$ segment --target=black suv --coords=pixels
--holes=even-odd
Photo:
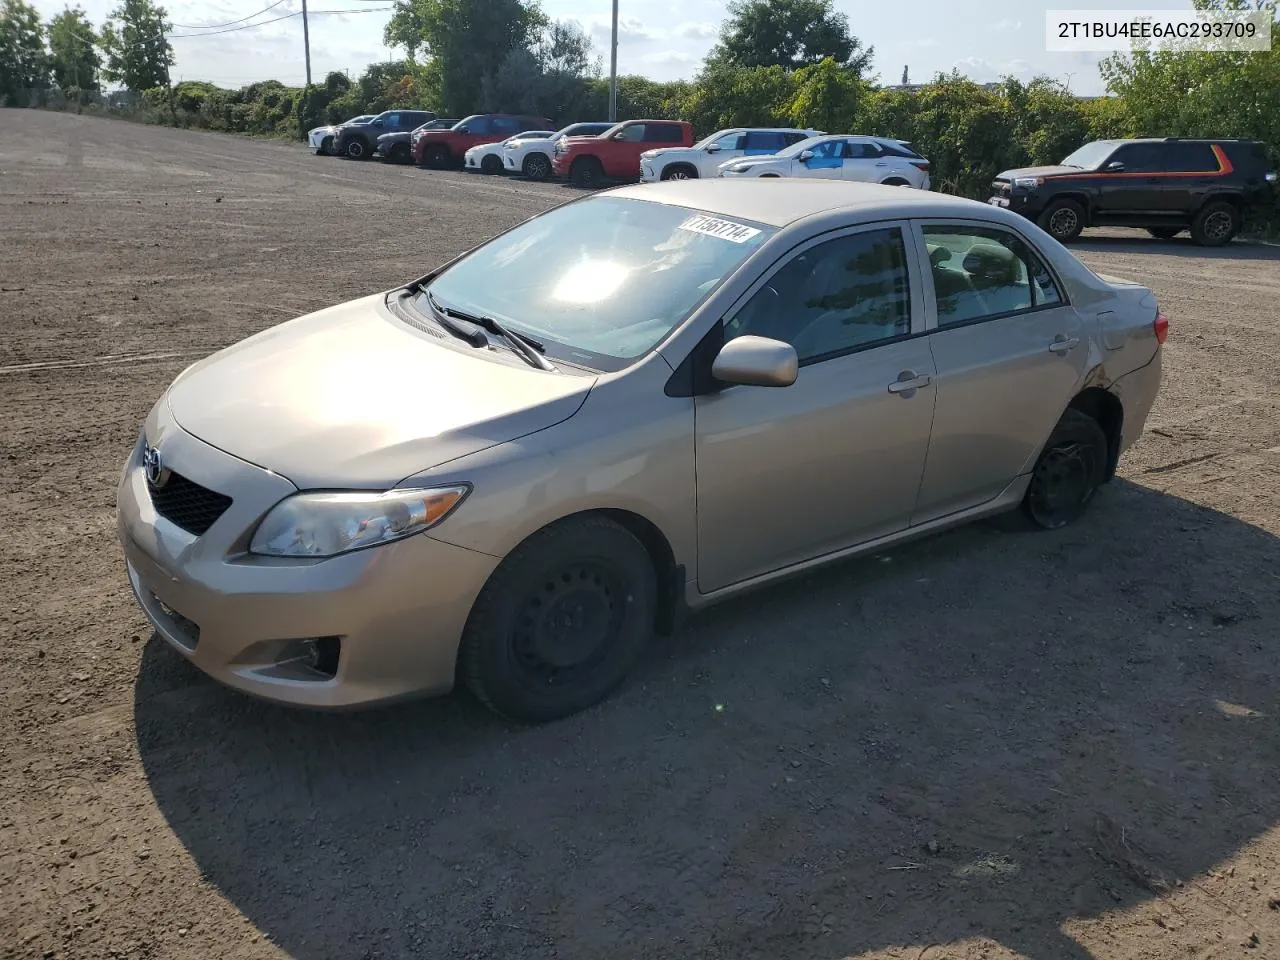
[[[990,203],[1004,206],[1033,220],[1060,242],[1072,242],[1085,226],[1141,226],[1159,239],[1169,239],[1188,228],[1195,243],[1216,247],[1234,238],[1251,207],[1271,200],[1277,175],[1269,163],[1264,145],[1255,141],[1165,138],[1093,141],[1082,146],[1057,165],[1004,171],[995,179]]]
[[[368,159],[374,154],[379,136],[387,133],[408,132],[437,118],[435,112],[418,110],[389,110],[379,114],[367,123],[345,124],[337,128],[334,135],[334,153],[358,160]]]

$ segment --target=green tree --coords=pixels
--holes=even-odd
[[[709,56],[709,62],[739,67],[777,66],[790,70],[817,65],[827,58],[860,76],[870,67],[873,48],[864,49],[859,39],[851,34],[847,16],[835,9],[833,0],[730,0],[728,7],[729,16],[722,27],[720,40]]]
[[[796,90],[786,107],[786,114],[791,123],[797,126],[823,130],[830,133],[856,131],[862,124],[867,86],[856,74],[839,66],[834,59],[828,58],[815,65],[795,71]]]
[[[797,72],[790,72],[779,66],[740,68],[710,62],[700,74],[686,103],[686,119],[692,122],[699,136],[706,135],[721,129],[737,126],[780,126],[790,123],[789,107],[796,92]]]
[[[131,91],[140,92],[168,85],[168,69],[174,62],[173,49],[167,38],[169,28],[166,11],[149,0],[122,0],[121,5],[112,12],[102,32],[102,44],[107,58],[101,74],[108,80],[121,83]]]
[[[1036,165],[1056,164],[1084,142],[1090,139],[1088,123],[1080,101],[1056,80],[1039,76],[1026,85],[1013,78],[1005,79],[1001,88],[1013,127],[1014,138],[1020,148],[1015,163]]]
[[[493,75],[511,52],[530,48],[547,24],[547,19],[533,0],[408,0],[398,5],[385,30],[384,38],[388,44],[405,48],[411,60],[421,53],[428,55],[438,73],[442,107],[452,115],[464,116],[475,111],[483,100],[485,79]]]
[[[45,48],[44,29],[36,9],[22,0],[4,0],[0,7],[0,101],[11,99],[24,104],[26,91],[48,88],[49,84],[49,61]]]
[[[63,92],[75,89],[86,91],[96,91],[99,87],[98,73],[101,66],[101,59],[97,48],[98,38],[83,9],[78,6],[67,8],[52,18],[47,28],[54,81]]]

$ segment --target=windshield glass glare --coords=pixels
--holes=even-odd
[[[1066,157],[1062,162],[1062,166],[1072,166],[1084,169],[1097,169],[1113,151],[1115,147],[1114,143],[1102,141],[1096,141],[1084,145]]]
[[[676,326],[774,231],[766,226],[672,205],[619,197],[596,197],[567,204],[519,226],[454,264],[429,285],[428,290],[446,307],[474,316],[489,316],[546,344],[548,354],[598,369],[617,369],[651,349]],[[419,294],[417,308],[429,317],[430,305]]]

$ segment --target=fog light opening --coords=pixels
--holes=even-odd
[[[329,678],[336,677],[340,655],[341,641],[338,636],[327,636],[304,641],[304,656],[306,664],[315,671]]]

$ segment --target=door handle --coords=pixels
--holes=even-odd
[[[1064,355],[1080,343],[1079,338],[1068,338],[1060,336],[1049,345],[1049,351],[1058,355]]]
[[[928,385],[931,381],[931,377],[927,375],[917,375],[912,371],[903,371],[897,380],[888,385],[888,391],[893,394],[914,394],[915,390]]]
[[[888,166],[888,163],[885,161],[878,161],[873,165],[880,167]]]

